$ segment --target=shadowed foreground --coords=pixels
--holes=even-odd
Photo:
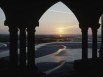
[[[40,71],[40,76],[38,75],[37,77],[88,77],[92,76],[90,77],[94,76],[99,77],[102,75],[103,68],[102,64],[103,66],[103,60],[97,59],[99,60],[95,61],[97,63],[94,63],[92,59],[88,59],[88,62],[87,63],[80,60],[76,60],[75,62],[67,62],[60,68],[56,70],[49,74],[45,75],[46,74],[41,74],[41,73]],[[6,58],[1,58],[0,61],[0,77],[8,77],[9,75],[8,64],[9,66],[8,60],[7,62],[8,57],[4,57]],[[58,63],[54,63],[48,62],[46,63],[40,63],[36,65],[40,68],[42,69],[40,70],[47,70],[48,68],[52,68],[57,66],[60,64]],[[25,73],[21,72],[20,71],[18,68],[19,73],[18,71],[16,76],[15,74],[15,77],[24,77],[22,76],[28,77],[32,77],[36,76],[36,73],[34,73],[34,76],[30,75],[30,73],[26,70],[25,69]],[[47,68],[43,68],[46,66],[47,66]]]

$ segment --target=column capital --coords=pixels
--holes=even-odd
[[[18,27],[18,23],[12,22],[14,21],[5,20],[4,23],[4,25],[10,27],[10,26],[12,27],[16,26],[14,27]]]
[[[28,27],[27,30],[27,32],[35,32],[35,27]]]
[[[15,33],[13,32],[18,32],[18,27],[14,26],[9,26],[9,32]]]
[[[37,21],[36,23],[35,21],[32,23],[30,23],[26,25],[28,27],[26,28],[33,27],[39,26],[39,22]]]
[[[6,26],[8,26],[12,24],[6,20],[4,22],[5,27]]]
[[[83,30],[88,30],[88,25],[84,24],[79,24],[79,27]]]
[[[94,24],[91,26],[91,29],[98,29],[100,26],[100,24],[98,23]]]
[[[27,32],[35,32],[37,30],[35,28],[37,27],[33,25],[34,26],[29,25],[31,26],[27,26]]]
[[[20,30],[25,30],[26,28],[27,27],[22,25],[18,27]]]

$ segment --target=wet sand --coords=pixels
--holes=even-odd
[[[64,51],[57,54],[54,56],[61,56],[59,57],[63,56],[67,56],[68,59],[68,56],[74,56],[74,59],[76,59],[76,57],[78,58],[77,59],[82,56],[81,55],[82,54],[79,54],[79,55],[77,54],[82,52],[80,51],[82,51],[81,46],[82,44],[80,42],[68,43],[60,42],[62,43],[51,43],[44,46],[40,48],[36,51],[36,54],[40,55],[35,58],[37,58],[41,57],[41,59],[43,55],[44,56],[54,53],[59,49],[60,49],[62,45],[63,48],[63,45],[66,46],[67,50],[68,48],[69,50]],[[47,73],[47,77],[72,77],[70,76],[74,77],[78,77],[80,75],[76,76],[78,75],[73,73],[75,73],[74,70],[74,61],[73,59],[71,63],[71,59],[69,62],[65,62],[61,67],[55,70],[48,74]],[[37,64],[38,68],[44,72],[49,69],[51,69],[56,67],[61,64],[59,63],[61,62],[42,62]],[[91,48],[92,48],[92,44],[90,42],[88,47]],[[100,47],[100,43],[98,43],[98,49]],[[91,55],[91,50],[89,50],[90,52],[90,57]],[[69,54],[65,53],[67,52],[71,52]],[[76,50],[74,51],[72,51],[72,49]],[[69,51],[70,49],[71,51]],[[75,56],[77,55],[78,55],[78,56]]]
[[[60,45],[58,45],[52,44],[54,45],[49,45],[43,46],[39,48],[35,51],[35,58],[41,57],[47,55],[51,54],[55,52],[59,49],[62,49],[64,47]]]
[[[35,58],[37,58],[41,57],[42,58],[44,56],[54,53],[60,49],[63,49],[64,48],[63,44],[64,45],[68,48],[73,49],[81,48],[81,43],[66,43],[62,42],[64,43],[51,43],[44,46],[42,46],[35,51],[35,55],[36,53]],[[59,68],[55,70],[46,76],[49,77],[66,77],[67,75],[67,77],[73,74],[74,73],[73,68],[73,62],[65,62],[64,65],[63,65]],[[37,63],[38,68],[42,71],[44,72],[48,70],[56,67],[60,65],[62,62],[40,62],[42,63]],[[66,52],[63,52],[59,53],[56,55],[54,56],[70,56],[67,54],[64,53]],[[3,61],[8,60],[8,57],[6,57],[8,55],[5,56],[6,58],[1,58],[5,60]],[[90,43],[89,48],[91,48],[91,44]],[[100,45],[99,43],[98,48]]]

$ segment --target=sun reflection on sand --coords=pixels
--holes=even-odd
[[[55,56],[55,59],[57,62],[64,61],[64,58],[60,56]]]
[[[59,37],[63,37],[62,33],[61,35],[60,33]]]

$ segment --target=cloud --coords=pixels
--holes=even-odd
[[[48,10],[51,12],[63,13],[66,14],[74,14],[72,13],[62,11],[52,10]]]

